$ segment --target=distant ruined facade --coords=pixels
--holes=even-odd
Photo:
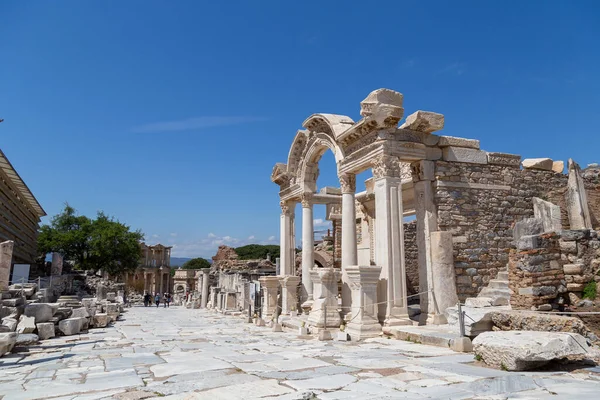
[[[140,245],[141,258],[140,265],[134,273],[125,273],[124,279],[127,286],[132,287],[137,291],[145,293],[161,293],[172,292],[173,282],[170,275],[170,259],[172,246],[165,246],[161,244],[151,245],[146,245],[143,241]]]

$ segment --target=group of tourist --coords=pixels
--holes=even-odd
[[[169,293],[164,293],[162,296],[158,293],[155,294],[153,299],[151,294],[147,292],[144,296],[144,306],[147,307],[152,306],[152,300],[154,300],[154,304],[155,302],[157,309],[160,305],[162,299],[163,305],[164,303],[164,308],[166,308],[170,307],[170,304],[172,300],[172,295]]]

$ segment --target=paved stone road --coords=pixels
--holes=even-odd
[[[243,399],[266,398],[291,399],[526,399],[594,399],[600,392],[600,368],[590,368],[576,373],[554,372],[511,373],[473,366],[473,355],[456,353],[446,349],[387,339],[373,339],[360,344],[298,339],[293,332],[277,333],[245,323],[240,319],[200,310],[142,308],[129,309],[115,327],[91,331],[87,334],[44,341],[42,345],[28,349],[29,353],[19,353],[0,358],[0,394],[3,400],[52,398],[70,400],[159,398],[164,399]]]

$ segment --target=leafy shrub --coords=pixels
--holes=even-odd
[[[584,288],[583,293],[583,298],[586,299],[594,300],[596,298],[597,294],[597,282],[593,281],[587,284]]]

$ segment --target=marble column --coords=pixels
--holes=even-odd
[[[351,266],[346,269],[352,292],[352,299],[351,320],[348,324],[346,330],[352,341],[379,336],[382,330],[377,316],[378,312],[377,301],[377,287],[382,268],[378,266]]]
[[[160,277],[160,295],[162,296],[164,293],[164,275],[162,267],[161,267],[158,272],[158,276]]]
[[[262,303],[262,318],[267,318],[272,316],[275,312],[277,305],[277,296],[279,284],[279,277],[273,276],[264,276],[259,278],[259,282],[261,283],[261,289],[263,294]]]
[[[433,323],[438,325],[447,324],[447,319],[445,315],[445,310],[450,307],[455,306],[459,300],[457,293],[455,270],[453,256],[453,240],[452,233],[447,231],[431,232],[430,238],[431,246],[433,293],[434,305],[433,303],[434,314]]]
[[[204,269],[206,270],[203,270],[202,281],[201,308],[206,308],[207,304],[209,287],[209,273],[208,269]]]
[[[434,307],[435,301],[431,289],[433,289],[433,266],[431,255],[431,233],[438,230],[437,215],[437,210],[434,201],[434,196],[432,184],[435,177],[435,162],[423,160],[412,164],[414,180],[414,184],[416,211],[417,230],[416,235],[418,251],[419,278],[420,302],[420,307],[421,313],[419,317],[419,322],[421,325],[434,322],[435,311]]]
[[[281,315],[289,315],[293,311],[297,311],[298,298],[297,293],[298,286],[300,282],[300,277],[296,276],[288,276],[279,278],[282,292],[281,291],[282,307]]]
[[[583,229],[591,229],[592,225],[587,198],[587,194],[581,174],[579,165],[570,158],[568,161],[568,175],[567,190],[565,194],[568,215],[569,217],[570,229],[574,230]]]
[[[356,207],[355,202],[356,178],[354,174],[341,174],[339,177],[341,186],[342,196],[342,231],[341,246],[342,288],[342,315],[348,314],[351,303],[351,291],[348,285],[348,279],[345,270],[347,267],[357,265],[358,261],[357,239],[356,232]]]
[[[0,243],[0,291],[8,289],[13,256],[14,241],[9,240],[4,242]]]
[[[401,166],[397,157],[382,155],[374,161],[373,169],[375,198],[376,230],[376,264],[382,267],[379,288],[380,302],[387,301],[379,306],[379,319],[383,318],[385,327],[412,324],[408,316],[406,278],[404,254],[404,243]]]
[[[313,281],[315,285],[319,285],[319,289],[318,294],[315,290],[314,295],[319,295],[314,300],[313,306],[308,319],[309,324],[318,330],[330,327],[339,327],[341,323],[340,313],[338,312],[337,295],[337,291],[338,283],[341,277],[341,273],[333,268],[314,268]]]
[[[292,228],[293,202],[281,201],[280,204],[282,211],[280,218],[280,276],[290,275],[293,268],[290,264],[291,257],[290,250],[292,243]]]
[[[302,299],[303,303],[311,303],[313,299],[313,291],[312,282],[310,276],[310,271],[314,266],[314,237],[313,212],[312,193],[305,193],[302,197],[302,280]]]

